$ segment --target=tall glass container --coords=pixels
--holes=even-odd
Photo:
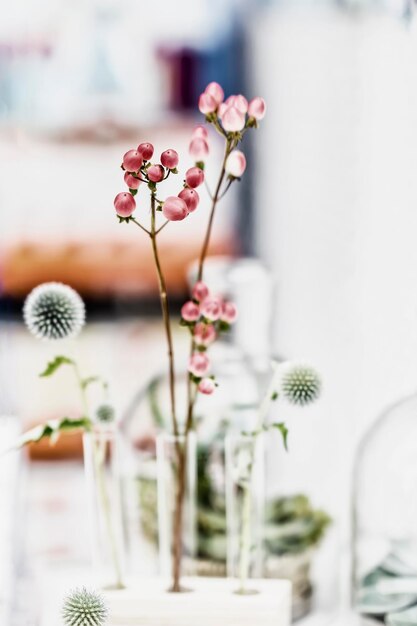
[[[165,433],[160,434],[157,439],[157,480],[158,526],[160,571],[164,579],[172,583],[185,573],[189,575],[194,573],[194,561],[196,553],[196,440],[194,432],[190,432],[187,436],[182,435],[176,436]]]
[[[265,467],[264,444],[262,435],[255,436],[242,434],[227,436],[225,445],[226,461],[226,504],[227,526],[227,568],[228,576],[236,579],[236,592],[242,594],[256,593],[256,582],[252,580],[263,576],[264,556],[263,543],[264,539],[265,473]]]
[[[85,470],[90,510],[91,540],[93,566],[97,584],[103,588],[112,589],[120,589],[124,587],[125,553],[125,541],[123,524],[120,461],[120,444],[117,429],[113,426],[98,426],[91,432],[85,433],[83,437]]]
[[[358,451],[355,467],[353,497],[353,571],[354,603],[357,611],[368,619],[383,620],[391,626],[417,623],[417,423],[417,394],[394,405],[385,412],[366,435]]]

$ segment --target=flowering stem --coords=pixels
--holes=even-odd
[[[151,228],[150,235],[154,259],[158,278],[160,299],[164,325],[168,349],[169,369],[169,380],[170,394],[171,412],[173,427],[174,436],[179,436],[178,424],[176,414],[175,385],[175,377],[174,356],[169,307],[167,296],[167,292],[165,280],[160,261],[156,237],[158,232],[156,228],[156,199],[154,191],[151,195]]]
[[[212,202],[209,220],[205,237],[199,261],[197,280],[201,281],[203,277],[204,262],[206,258],[211,237],[212,228],[217,204],[220,197],[220,191],[225,175],[225,171],[226,161],[232,149],[233,141],[229,139],[227,139],[221,171],[214,195],[212,199]]]

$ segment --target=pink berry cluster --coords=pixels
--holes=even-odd
[[[132,149],[124,154],[122,168],[125,172],[124,179],[129,191],[119,193],[114,200],[116,212],[121,221],[129,221],[136,208],[136,202],[134,197],[137,193],[140,185],[144,182],[154,193],[158,183],[166,180],[171,173],[178,174],[177,167],[179,160],[179,154],[173,149],[166,149],[160,156],[160,163],[155,164],[150,161],[154,152],[154,146],[149,142],[139,144],[138,149]],[[197,208],[199,201],[199,196],[196,190],[204,181],[204,172],[200,167],[194,166],[187,170],[183,188],[177,196],[169,196],[163,201],[157,199],[158,209],[161,210],[166,219],[172,221],[181,221]]]
[[[256,126],[258,121],[262,120],[266,112],[266,104],[262,97],[254,97],[250,102],[242,95],[231,95],[224,101],[224,92],[221,86],[215,82],[211,82],[200,96],[199,101],[199,110],[206,115],[207,122],[216,122],[220,121],[221,126],[226,133],[236,133],[241,132],[246,126]]]
[[[181,325],[189,327],[192,336],[194,351],[189,361],[188,370],[199,391],[204,394],[212,394],[216,385],[214,377],[208,376],[211,365],[210,360],[206,353],[207,350],[221,332],[228,330],[229,326],[237,319],[237,309],[233,303],[211,295],[205,282],[199,281],[194,286],[192,292],[192,298],[183,305],[181,311]]]

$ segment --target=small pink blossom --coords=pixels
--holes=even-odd
[[[161,162],[163,166],[169,169],[173,169],[177,166],[179,161],[179,157],[178,153],[174,150],[172,149],[168,149],[161,154]]]
[[[147,170],[147,175],[150,181],[155,182],[160,182],[164,178],[165,172],[162,166],[158,164],[159,165],[151,165]]]
[[[231,176],[235,178],[240,178],[243,174],[246,168],[246,159],[244,154],[239,150],[234,150],[228,157],[226,161],[225,168],[226,172]]]
[[[208,136],[208,132],[206,128],[201,125],[197,125],[194,129],[192,133],[192,138],[199,138],[207,140]]]
[[[224,92],[221,86],[216,82],[212,82],[207,85],[207,86],[205,90],[205,93],[210,95],[215,101],[218,106],[224,99]]]
[[[134,211],[136,207],[136,203],[134,197],[130,193],[126,192],[121,192],[115,197],[114,202],[115,209],[117,214],[121,217],[130,217]]]
[[[245,124],[245,115],[239,111],[236,107],[230,105],[224,112],[222,116],[222,124],[224,129],[228,132],[239,132],[244,128]]]
[[[137,151],[132,149],[125,153],[123,157],[123,166],[126,171],[131,172],[137,172],[143,164],[143,158],[142,154]]]
[[[249,116],[257,120],[261,120],[265,116],[266,110],[266,104],[264,99],[260,97],[255,97],[249,102],[248,113]]]
[[[234,323],[237,317],[237,308],[235,304],[231,302],[223,302],[222,309],[221,317],[220,319],[225,322],[229,324],[230,324]]]
[[[165,218],[171,221],[179,221],[183,220],[187,216],[189,212],[186,204],[184,200],[177,196],[168,196],[162,206],[162,211]]]
[[[185,177],[186,184],[191,188],[195,188],[199,186],[203,183],[204,179],[204,171],[200,168],[195,166],[187,170]]]
[[[216,337],[216,332],[214,326],[210,324],[198,323],[194,329],[194,340],[197,346],[207,347],[215,341]]]
[[[143,158],[143,159],[148,161],[152,158],[154,151],[154,147],[151,143],[147,142],[143,143],[141,143],[138,147],[137,151],[142,154]]]
[[[189,152],[192,157],[196,160],[203,160],[209,153],[209,147],[207,142],[204,138],[196,137],[191,140],[189,147]]]
[[[127,185],[130,189],[138,189],[139,185],[141,184],[141,180],[137,178],[128,172],[125,172],[124,176],[124,180]]]
[[[180,198],[186,203],[188,211],[191,212],[195,211],[199,203],[199,195],[195,189],[188,188],[184,188],[178,195],[179,199]]]
[[[219,319],[222,313],[222,303],[221,299],[217,298],[206,298],[201,304],[201,314],[207,319],[211,321],[215,321]]]
[[[225,103],[227,107],[232,106],[234,106],[240,113],[245,114],[247,113],[248,109],[248,102],[246,98],[242,95],[240,93],[239,95],[235,95],[229,96],[225,102]]]
[[[193,322],[200,318],[200,311],[198,305],[192,301],[188,301],[181,307],[181,315],[184,320],[188,322]]]
[[[213,379],[205,377],[199,382],[198,386],[198,390],[202,393],[206,395],[211,395],[215,390],[216,385]]]
[[[188,371],[196,377],[200,378],[205,376],[208,372],[210,367],[210,361],[207,355],[203,353],[196,352],[191,356],[188,367]]]
[[[206,284],[202,281],[197,281],[199,282],[196,282],[192,290],[192,294],[193,298],[200,302],[207,298],[209,294],[209,290]]]
[[[217,102],[210,94],[204,93],[199,96],[199,103],[198,105],[200,112],[206,115],[213,112],[217,109]]]

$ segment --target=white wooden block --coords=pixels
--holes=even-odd
[[[286,580],[253,580],[251,586],[259,592],[248,596],[236,594],[237,580],[198,577],[183,579],[183,586],[192,591],[181,593],[171,593],[167,591],[167,585],[159,579],[136,579],[124,590],[105,590],[103,594],[109,607],[110,617],[109,626],[218,626],[222,624],[229,626],[291,626],[291,582]]]

